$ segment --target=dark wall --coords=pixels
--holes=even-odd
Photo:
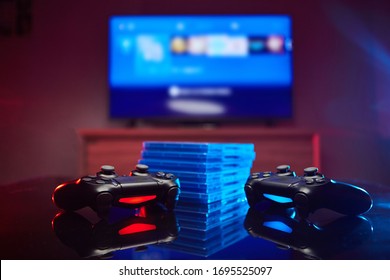
[[[334,178],[354,178],[389,183],[390,133],[390,40],[388,33],[390,25],[390,5],[383,1],[352,0],[348,1],[261,0],[191,1],[144,1],[140,0],[124,1],[63,1],[33,0],[33,22],[31,34],[23,36],[0,37],[0,95],[1,167],[4,183],[35,177],[50,175],[78,176],[78,147],[77,128],[101,128],[122,126],[124,123],[109,121],[107,107],[107,19],[110,14],[174,14],[178,13],[195,14],[229,14],[274,13],[290,14],[293,18],[294,52],[294,127],[320,132],[321,137],[322,171]]]

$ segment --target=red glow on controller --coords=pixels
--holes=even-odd
[[[56,187],[54,192],[53,193],[51,198],[53,203],[55,203],[54,195],[56,191],[57,191],[66,185],[66,183],[62,183],[64,184],[61,184]]]
[[[149,196],[142,196],[132,197],[120,198],[119,201],[120,203],[131,204],[138,204],[152,200],[156,198],[156,195],[151,195]]]
[[[54,189],[56,190],[60,189],[66,185],[66,183],[64,183],[59,185]]]
[[[54,230],[54,221],[63,213],[60,212],[59,213],[58,212],[52,220],[51,223],[52,230]]]
[[[139,207],[139,210],[136,216],[146,218],[147,216],[146,209],[145,207],[141,207],[140,209]]]
[[[69,184],[69,182],[65,182],[67,183],[63,183],[57,186],[55,189],[56,190],[63,188],[65,185]],[[75,184],[79,184],[81,182],[81,178],[75,181],[74,182]]]
[[[129,176],[133,176],[133,172],[131,170],[129,173]]]
[[[137,233],[148,231],[156,230],[156,226],[155,225],[139,223],[135,223],[137,224],[133,224],[119,230],[119,235],[125,235]]]

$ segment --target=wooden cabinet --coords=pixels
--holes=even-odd
[[[255,144],[256,158],[253,164],[252,171],[259,171],[274,170],[277,165],[284,164],[289,164],[298,174],[302,174],[304,168],[310,166],[316,166],[320,168],[320,150],[319,135],[310,132],[292,129],[253,127],[229,127],[224,128],[143,128],[121,129],[83,129],[78,131],[81,143],[80,168],[80,175],[93,174],[104,164],[114,165],[119,174],[126,174],[134,168],[141,156],[142,145],[143,141],[181,141],[204,142],[249,143]]]

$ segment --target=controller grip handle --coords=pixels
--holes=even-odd
[[[317,209],[322,208],[327,208],[337,212],[341,214],[348,215],[358,215],[363,214],[370,210],[372,206],[373,202],[371,197],[369,193],[363,189],[356,186],[350,184],[340,183],[332,181],[332,185],[327,187],[322,192],[318,194],[316,198],[317,202],[316,205],[318,205]]]
[[[87,206],[86,200],[82,194],[80,187],[76,180],[71,182],[65,183],[58,186],[55,189],[52,196],[52,200],[57,207],[64,210],[71,211],[77,210]]]

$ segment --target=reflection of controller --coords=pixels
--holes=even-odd
[[[80,257],[87,258],[92,258],[96,257],[103,258],[111,257],[115,251],[133,248],[144,249],[147,245],[167,243],[171,242],[177,238],[179,230],[176,218],[173,211],[161,211],[149,213],[143,206],[138,214],[126,218],[118,222],[109,223],[105,218],[94,224],[90,222],[87,218],[75,212],[62,212],[56,215],[52,222],[52,226],[55,233],[62,243],[76,250]]]
[[[118,176],[113,166],[104,165],[96,175],[83,177],[77,180],[67,182],[58,186],[54,191],[52,198],[53,202],[61,209],[73,211],[88,206],[100,213],[106,212],[111,206],[130,207],[138,207],[149,204],[156,203],[161,203],[169,210],[174,209],[179,196],[179,181],[173,174],[169,173],[158,172],[154,174],[148,174],[146,165],[139,165],[136,170],[132,171],[132,176]]]
[[[367,212],[372,207],[372,200],[369,194],[363,189],[353,185],[335,181],[325,177],[318,172],[318,168],[314,167],[309,167],[304,170],[304,176],[296,176],[295,172],[291,171],[289,165],[282,165],[277,167],[277,172],[264,172],[252,174],[248,179],[245,186],[246,195],[248,202],[251,207],[263,200],[272,200],[285,207],[295,207],[298,213],[302,218],[306,219],[310,213],[312,213],[319,209],[324,208],[329,209],[344,215],[358,215]]]
[[[250,208],[245,219],[244,227],[252,237],[259,237],[275,243],[282,249],[292,249],[301,253],[307,258],[316,259],[328,259],[337,258],[340,253],[345,254],[368,240],[372,234],[373,230],[370,222],[366,219],[360,216],[343,216],[323,226],[318,226],[307,222],[294,219],[294,212],[293,208],[285,209],[275,208],[264,211],[259,211],[254,208]]]

